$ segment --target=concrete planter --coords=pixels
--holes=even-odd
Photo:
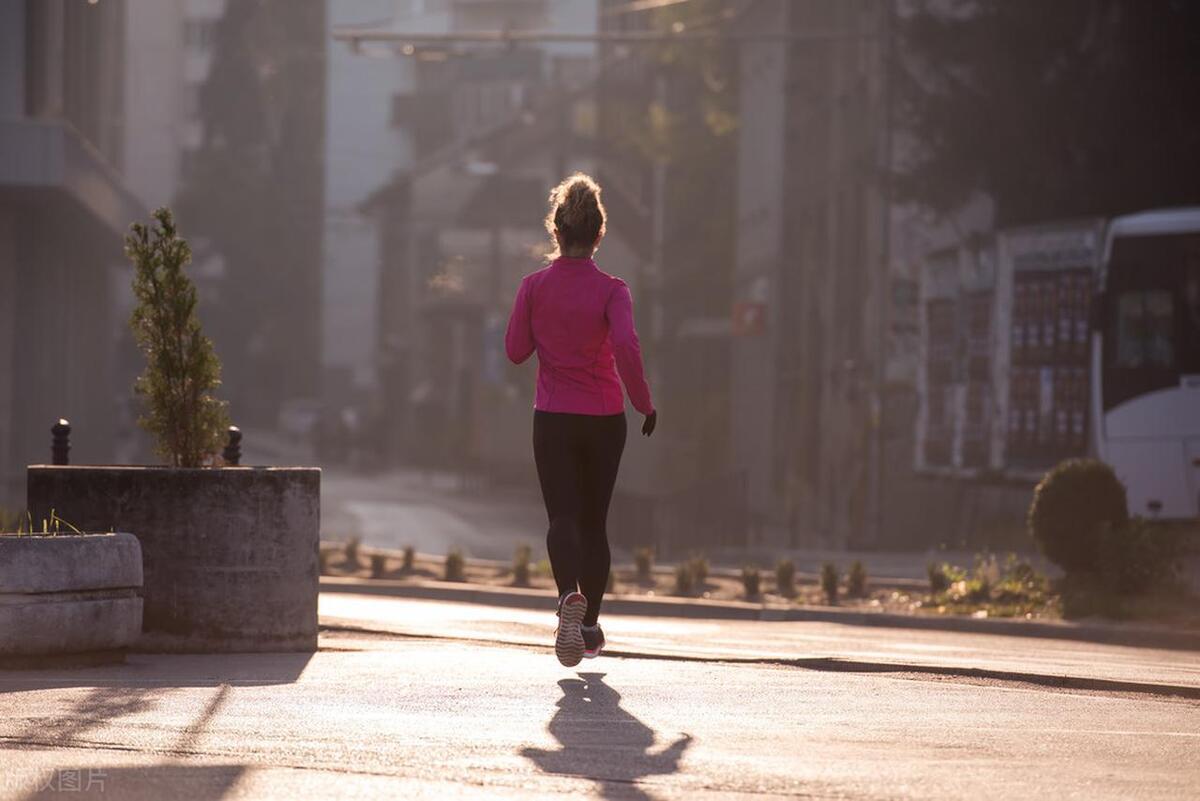
[[[317,644],[317,618],[320,470],[315,468],[244,468],[198,469],[110,466],[29,466],[27,473],[27,504],[35,520],[52,510],[80,529],[130,531],[140,539],[144,566],[143,635],[136,646],[142,650],[197,652],[270,651],[314,651]]]
[[[138,640],[142,624],[143,601],[138,594],[143,582],[142,555],[137,538],[127,533],[47,536],[0,534],[0,665],[35,658],[120,651]]]

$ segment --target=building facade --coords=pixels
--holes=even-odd
[[[752,507],[762,524],[762,536],[778,545],[868,545],[876,534],[879,511],[875,506],[876,452],[881,414],[879,371],[884,357],[880,304],[889,284],[884,246],[886,97],[884,66],[889,4],[875,0],[770,2],[754,3],[740,24],[746,31],[787,31],[795,39],[750,43],[741,48],[735,306],[745,323],[733,344],[732,442],[735,462],[748,471]]]
[[[91,4],[69,0],[14,0],[0,4],[0,505],[18,509],[23,503],[25,465],[49,461],[49,428],[61,416],[74,426],[72,459],[104,463],[114,458],[121,404],[128,389],[115,381],[115,349],[121,324],[113,299],[113,277],[122,262],[122,236],[129,222],[145,211],[124,180],[124,29],[127,9],[122,1]]]
[[[529,43],[514,47],[491,47],[457,41],[456,34],[509,29],[588,34],[596,29],[595,4],[515,0],[486,3],[465,0],[407,5],[379,29],[439,34],[445,38],[410,46],[364,42],[357,57],[381,52],[394,58],[403,78],[387,105],[398,154],[390,179],[357,206],[359,212],[370,217],[378,238],[379,271],[375,282],[377,392],[373,394],[370,417],[387,461],[499,470],[527,462],[533,379],[527,371],[510,368],[503,356],[503,332],[515,289],[524,275],[541,267],[549,247],[542,225],[548,188],[573,169],[590,170],[588,116],[595,47],[588,43]]]

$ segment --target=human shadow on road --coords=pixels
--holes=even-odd
[[[687,733],[663,750],[652,752],[656,737],[652,729],[620,706],[621,696],[604,682],[602,673],[579,673],[580,678],[559,680],[564,695],[558,702],[558,709],[546,728],[562,744],[559,750],[527,748],[520,752],[546,773],[583,777],[597,782],[602,796],[607,798],[644,799],[653,798],[637,782],[644,777],[670,774],[678,771],[681,758],[693,739]]]

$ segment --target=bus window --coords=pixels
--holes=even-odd
[[[1148,367],[1171,368],[1174,363],[1172,298],[1170,292],[1163,290],[1133,291],[1122,292],[1116,299],[1114,368],[1137,368]]]
[[[1200,247],[1194,247],[1190,253],[1184,276],[1181,297],[1181,344],[1184,352],[1180,356],[1182,372],[1186,374],[1200,374]]]

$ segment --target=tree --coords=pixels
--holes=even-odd
[[[1200,202],[1200,102],[1200,3],[1170,0],[915,0],[897,18],[898,50],[896,78],[899,119],[913,145],[900,155],[899,195],[939,212],[952,211],[980,190],[995,200],[1000,226],[1076,216],[1109,215],[1152,207]]]
[[[136,303],[130,322],[136,342],[148,361],[145,370],[137,380],[134,390],[146,400],[147,412],[138,422],[155,437],[157,453],[174,467],[198,467],[213,460],[229,424],[226,404],[210,394],[220,385],[220,364],[210,339],[201,333],[195,287],[183,269],[192,257],[188,243],[179,236],[170,209],[160,208],[152,215],[157,224],[151,228],[142,223],[133,223],[124,248],[134,267],[133,291]]]
[[[273,426],[278,405],[284,399],[318,394],[323,213],[325,52],[326,26],[322,0],[247,0],[228,4],[213,33],[212,66],[197,98],[203,139],[189,158],[175,209],[190,231],[206,238],[221,258],[225,269],[218,287],[220,302],[214,307],[213,334],[226,351],[228,376],[242,419]]]

